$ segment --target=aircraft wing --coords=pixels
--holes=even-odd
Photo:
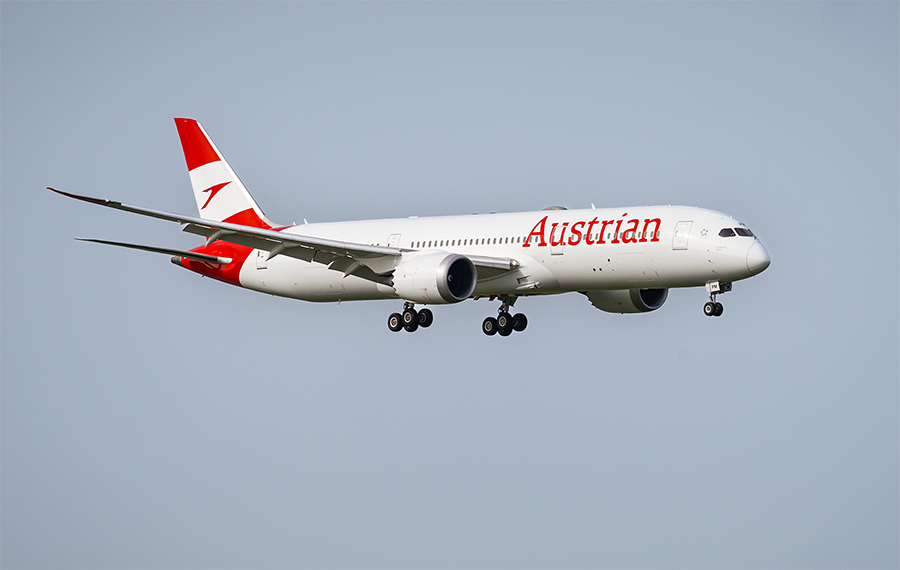
[[[47,187],[51,191],[77,200],[178,223],[185,226],[184,231],[207,237],[209,243],[220,240],[270,252],[269,258],[280,255],[328,265],[330,269],[341,271],[346,275],[352,274],[375,281],[383,281],[378,276],[388,275],[398,264],[403,252],[412,250],[339,241],[307,236],[296,235],[274,230],[210,220],[128,205],[116,201],[82,196]],[[513,259],[482,256],[469,256],[474,265],[481,270],[507,271],[517,268],[519,264]],[[161,248],[138,247],[116,242],[100,242],[112,245],[163,252]]]

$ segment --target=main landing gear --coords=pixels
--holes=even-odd
[[[403,330],[410,332],[415,332],[419,327],[428,328],[433,322],[433,314],[430,310],[426,308],[416,311],[413,303],[405,302],[402,313],[394,313],[389,316],[388,322],[388,326],[391,331],[396,332]]]
[[[509,336],[513,331],[520,332],[526,329],[528,322],[527,317],[521,313],[511,315],[509,311],[515,302],[516,297],[502,296],[497,318],[489,317],[482,322],[482,330],[487,336],[492,336],[498,333],[502,336]],[[388,319],[388,326],[391,331],[396,332],[403,330],[414,333],[419,327],[428,328],[433,322],[433,312],[426,308],[416,311],[412,302],[405,302],[403,311],[399,313],[392,313]]]
[[[498,333],[502,336],[508,336],[514,331],[519,332],[524,331],[527,326],[527,317],[521,313],[510,315],[509,310],[515,303],[516,297],[510,298],[506,296],[500,298],[502,302],[497,318],[491,317],[487,317],[482,324],[482,330],[487,336],[492,336]]]
[[[723,315],[723,305],[716,301],[717,294],[723,294],[732,290],[732,282],[711,282],[706,284],[706,288],[710,295],[710,301],[704,304],[703,310],[704,315],[717,317]]]

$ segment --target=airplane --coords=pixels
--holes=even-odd
[[[200,217],[176,214],[78,195],[47,187],[53,192],[82,201],[178,223],[187,232],[206,238],[205,244],[187,251],[97,239],[75,238],[80,240],[171,255],[171,262],[196,273],[258,292],[315,302],[387,299],[402,300],[403,309],[388,316],[389,330],[411,332],[431,326],[434,316],[428,305],[456,304],[469,298],[499,300],[498,316],[485,318],[481,327],[484,334],[505,336],[525,330],[529,320],[523,313],[509,314],[519,297],[580,292],[599,310],[612,313],[647,313],[662,307],[671,288],[705,287],[710,299],[702,306],[705,316],[722,316],[723,308],[716,296],[732,290],[733,282],[755,276],[770,266],[770,256],[756,235],[744,224],[727,214],[695,207],[661,206],[570,210],[555,205],[536,212],[388,219],[290,225],[275,224],[262,211],[201,125],[194,119],[175,118]]]

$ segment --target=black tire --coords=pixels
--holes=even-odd
[[[404,327],[415,322],[418,326],[418,315],[416,311],[412,308],[408,308],[403,311],[402,316],[402,320]]]
[[[513,315],[513,330],[517,332],[521,332],[525,330],[527,326],[527,318],[525,314],[520,313]]]
[[[418,313],[419,326],[426,328],[430,326],[433,322],[433,312],[426,308],[422,308]]]
[[[711,302],[704,303],[703,311],[706,316],[714,316],[716,312],[716,308],[715,303]]]
[[[717,302],[716,304],[715,302],[715,312],[714,316],[718,317],[722,315],[724,310],[724,308],[722,304]]]
[[[508,336],[508,334],[512,332],[513,328],[513,320],[509,313],[501,312],[497,316],[498,332],[503,336]]]
[[[417,319],[409,323],[405,323],[403,326],[404,330],[411,333],[411,332],[415,332],[419,327],[418,318],[415,318]]]
[[[401,316],[399,313],[392,313],[389,317],[388,321],[388,325],[389,329],[393,332],[399,332],[403,328],[403,324]]]
[[[483,322],[482,326],[482,330],[487,336],[492,336],[498,332],[499,327],[496,319],[492,317],[487,317]]]

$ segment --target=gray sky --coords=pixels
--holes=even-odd
[[[0,565],[9,568],[453,567],[871,568],[900,566],[900,392],[898,388],[898,213],[900,209],[900,44],[898,3],[25,3],[0,3],[2,390],[0,401]],[[703,317],[704,290],[673,290],[661,311],[642,315],[602,314],[578,294],[519,301],[530,328],[506,339],[484,337],[479,323],[497,307],[485,300],[435,308],[435,326],[415,334],[390,334],[385,321],[399,301],[317,305],[244,291],[177,269],[165,257],[73,241],[90,236],[185,249],[200,243],[177,226],[67,200],[42,189],[47,186],[191,215],[196,208],[172,117],[199,119],[268,215],[282,223],[572,207],[682,203],[725,211],[745,222],[762,238],[774,262],[761,276],[735,284],[719,320]]]

